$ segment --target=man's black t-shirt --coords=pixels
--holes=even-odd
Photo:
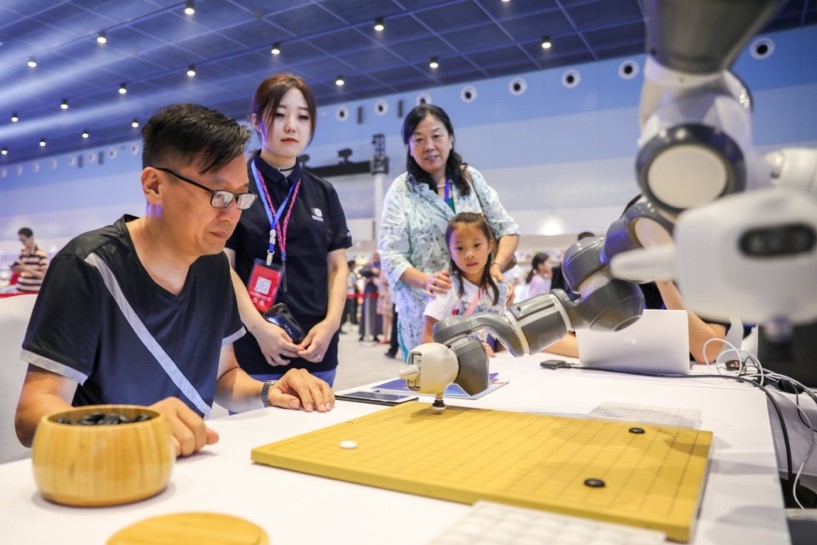
[[[179,397],[200,415],[209,415],[213,401],[221,348],[245,333],[238,312],[226,257],[223,253],[201,257],[191,265],[183,290],[179,295],[173,295],[154,282],[137,257],[126,224],[133,217],[124,217],[113,225],[78,236],[55,256],[47,273],[30,321],[23,345],[23,359],[29,363],[79,381],[73,405],[108,403],[149,405],[169,396]]]
[[[278,211],[291,186],[302,180],[286,230],[286,279],[277,292],[276,302],[284,302],[306,332],[326,317],[328,296],[328,272],[327,257],[330,252],[351,247],[351,237],[337,192],[330,183],[302,169],[300,164],[287,176],[269,165],[255,153],[253,160],[265,182],[274,210]],[[246,286],[256,259],[265,260],[269,241],[270,221],[260,200],[266,197],[257,185],[250,164],[248,164],[251,190],[260,196],[248,210],[243,211],[238,225],[226,246],[236,252],[235,269]],[[337,367],[337,334],[319,363],[295,359],[286,367],[269,367],[253,336],[248,334],[235,344],[236,356],[241,367],[251,374],[265,374],[285,371],[289,368],[306,368],[312,371],[325,371]],[[282,255],[279,237],[273,263],[280,265]],[[280,219],[282,228],[289,206],[289,202]]]

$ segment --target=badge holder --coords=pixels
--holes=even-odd
[[[270,309],[273,305],[284,275],[284,270],[279,264],[266,264],[262,259],[255,259],[248,286],[248,292],[252,302],[258,311],[263,313]]]

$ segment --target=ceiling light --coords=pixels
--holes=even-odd
[[[27,62],[27,64],[30,68],[34,68],[37,66],[37,62],[35,58],[31,56]]]
[[[429,67],[432,69],[436,69],[439,67],[439,63],[437,58],[436,57],[432,57],[429,62]]]
[[[44,138],[40,139],[39,144],[40,147],[45,147],[46,145],[46,140],[47,139]]]
[[[509,0],[502,0],[503,3],[508,3],[511,1]]]
[[[83,139],[88,139],[90,135],[89,131],[84,129],[81,135]]]
[[[4,155],[4,156],[8,154],[8,149],[4,147],[0,150],[0,154]]]
[[[552,43],[549,37],[545,35],[542,39],[541,46],[544,49],[549,49],[552,47]]]
[[[338,75],[335,81],[335,82],[338,87],[342,87],[345,83],[345,82],[342,75]]]
[[[107,43],[107,39],[106,34],[104,31],[100,31],[96,39],[97,43],[101,44],[105,44]]]
[[[192,77],[191,78],[196,76],[196,72],[195,67],[194,65],[189,65],[186,73],[188,77]]]
[[[185,14],[190,16],[195,14],[195,10],[194,3],[192,0],[188,0],[185,5],[184,12]]]
[[[125,83],[121,83],[119,87],[118,92],[121,95],[123,95],[127,93],[127,87]]]
[[[384,20],[381,16],[375,20],[374,26],[374,30],[378,31],[379,32],[383,31],[385,27],[384,24]]]
[[[67,110],[69,107],[68,101],[65,99],[63,99],[60,105],[60,108],[63,110]]]
[[[13,113],[10,119],[12,123],[16,123],[19,121],[19,117],[17,113]]]
[[[137,128],[139,127],[139,123],[138,119],[134,118],[132,122],[131,121],[131,125],[133,128]]]
[[[280,54],[281,50],[280,49],[280,43],[274,43],[271,49],[271,54],[276,56]]]

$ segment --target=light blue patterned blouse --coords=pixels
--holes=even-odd
[[[450,259],[445,241],[445,231],[449,221],[456,215],[442,198],[425,184],[408,180],[408,173],[404,172],[393,181],[385,196],[378,238],[378,249],[381,259],[381,265],[393,287],[393,298],[399,313],[398,321],[401,346],[406,352],[421,343],[423,323],[423,314],[427,301],[427,296],[423,290],[400,281],[401,274],[412,267],[429,274],[449,269]],[[453,187],[455,212],[475,212],[484,214],[496,238],[519,234],[519,227],[501,204],[496,191],[489,186],[480,172],[469,165],[468,172],[474,189],[467,195],[462,195]]]

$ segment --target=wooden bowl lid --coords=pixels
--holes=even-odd
[[[149,518],[133,524],[119,531],[108,540],[107,545],[269,545],[266,532],[255,524],[235,516],[204,512],[193,513],[180,513]]]

